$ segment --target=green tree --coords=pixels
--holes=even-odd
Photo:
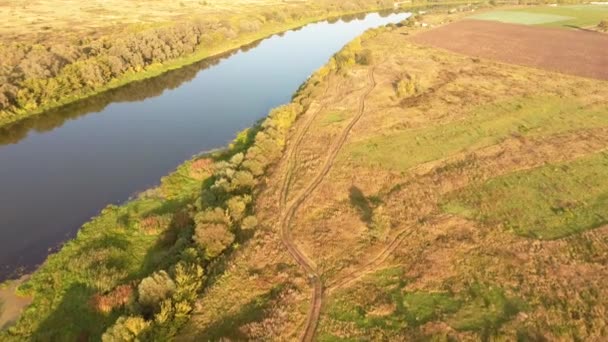
[[[152,311],[156,311],[160,302],[172,295],[176,288],[176,285],[169,275],[164,271],[159,271],[146,278],[141,281],[138,287],[138,302],[147,310]]]
[[[227,224],[217,223],[205,223],[196,226],[194,239],[204,251],[206,259],[210,260],[218,256],[231,245],[235,238],[233,234],[229,230]]]
[[[102,342],[116,342],[135,341],[139,341],[138,336],[149,327],[150,323],[146,321],[140,316],[131,316],[127,317],[123,316],[118,319],[115,324],[106,330],[106,332],[102,336]]]

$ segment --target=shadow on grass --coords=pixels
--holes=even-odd
[[[246,324],[261,321],[264,317],[265,313],[271,306],[273,300],[277,298],[280,293],[285,289],[286,284],[281,284],[276,286],[269,291],[255,298],[243,306],[238,312],[219,317],[215,322],[211,324],[205,329],[196,335],[193,340],[204,341],[215,341],[227,339],[230,340],[246,340],[248,336],[238,329]]]
[[[33,335],[29,337],[29,340],[40,341],[99,341],[102,334],[107,326],[111,325],[118,318],[118,313],[113,313],[106,315],[98,313],[89,305],[91,296],[96,292],[84,284],[74,284],[66,291],[61,302],[57,307],[37,328]]]
[[[373,208],[368,199],[362,192],[359,188],[355,186],[351,186],[349,193],[349,199],[351,204],[358,212],[360,216],[361,220],[367,224],[371,224],[373,215]]]

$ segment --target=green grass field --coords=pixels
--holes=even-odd
[[[385,338],[395,337],[405,329],[412,329],[430,322],[442,322],[459,331],[488,332],[496,331],[502,325],[512,319],[515,314],[525,309],[527,305],[519,299],[508,295],[500,287],[472,281],[463,292],[453,293],[442,291],[433,292],[405,290],[406,281],[401,267],[380,270],[369,276],[357,287],[340,293],[328,303],[327,313],[330,320],[349,327],[352,325],[362,331],[377,331],[381,329],[385,331]],[[320,341],[336,341],[336,336],[321,333]]]
[[[608,223],[608,154],[604,152],[570,162],[548,165],[531,170],[513,173],[493,179],[483,184],[474,186],[453,194],[443,207],[446,211],[491,224],[500,224],[520,235],[544,239],[555,239],[598,227]]]
[[[496,21],[507,23],[530,25],[538,25],[548,27],[573,28],[578,28],[595,27],[602,19],[608,19],[608,6],[590,5],[575,5],[571,6],[566,6],[550,7],[546,6],[521,9],[503,10],[477,14],[468,18],[474,19]]]
[[[443,158],[467,149],[479,148],[495,144],[514,133],[526,136],[544,136],[572,130],[604,126],[608,125],[608,117],[604,114],[608,112],[607,107],[587,107],[575,99],[539,95],[534,97],[519,98],[483,106],[474,110],[466,119],[441,125],[407,130],[375,137],[352,144],[348,151],[354,161],[361,164],[379,166],[383,168],[398,171],[404,171],[419,164]]]

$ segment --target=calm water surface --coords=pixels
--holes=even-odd
[[[372,14],[348,21],[324,22],[309,25],[301,29],[274,36],[224,57],[191,65],[156,78],[128,85],[41,116],[25,120],[0,131],[0,281],[20,270],[29,270],[44,260],[49,251],[74,235],[78,228],[109,203],[121,203],[137,192],[156,185],[161,177],[198,152],[226,145],[240,131],[266,115],[271,108],[290,101],[291,96],[313,71],[319,68],[346,43],[369,28],[404,20],[407,13],[386,15]]]

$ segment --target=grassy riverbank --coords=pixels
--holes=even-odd
[[[315,90],[314,83],[323,78],[322,71],[301,88],[291,104],[275,109],[258,125],[240,133],[229,147],[197,157],[179,166],[175,172],[162,179],[160,186],[142,193],[135,199],[121,206],[109,206],[97,217],[83,226],[75,239],[66,243],[59,252],[50,256],[46,261],[19,290],[19,294],[33,298],[33,302],[25,311],[15,325],[0,333],[0,338],[4,341],[31,339],[38,340],[98,340],[103,336],[104,341],[122,340],[126,336],[145,338],[170,339],[187,320],[199,292],[213,275],[223,271],[226,259],[255,233],[257,225],[254,204],[257,191],[264,186],[266,170],[280,158],[288,129],[307,104],[307,99]]]

